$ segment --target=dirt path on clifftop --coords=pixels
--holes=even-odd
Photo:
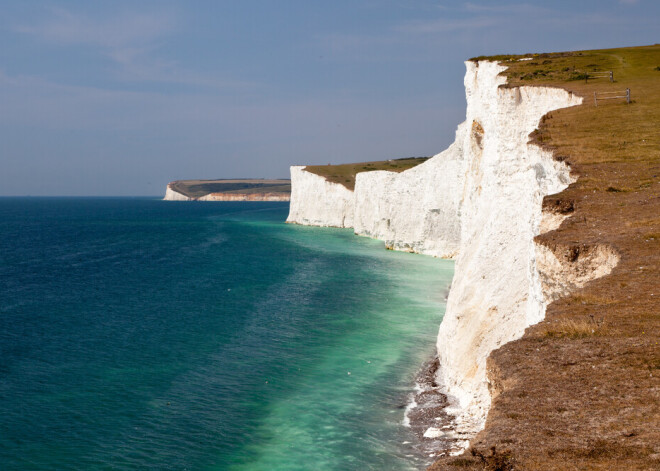
[[[549,113],[531,138],[555,153],[555,157],[567,162],[579,179],[565,191],[544,200],[544,211],[569,216],[558,229],[539,236],[536,241],[551,250],[567,266],[579,271],[583,259],[601,248],[613,249],[621,259],[613,272],[550,304],[544,321],[528,329],[524,337],[493,352],[488,363],[493,401],[485,428],[463,456],[442,459],[428,469],[433,470],[660,470],[660,253],[660,45],[646,47],[536,55],[527,61],[506,61],[509,86],[528,85],[558,86],[586,97],[583,105]],[[628,105],[621,99],[594,104],[594,92],[618,91],[630,88],[634,102]],[[584,74],[613,70],[615,82],[603,79],[584,80]]]

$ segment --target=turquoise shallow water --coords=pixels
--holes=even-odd
[[[0,469],[7,470],[389,470],[419,469],[426,462],[412,449],[413,436],[401,425],[405,404],[419,366],[431,355],[453,269],[451,262],[385,250],[381,242],[354,236],[350,230],[311,228],[284,224],[288,203],[175,203],[144,199],[0,198]]]

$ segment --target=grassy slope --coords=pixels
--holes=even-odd
[[[414,157],[408,158],[380,161],[335,165],[325,165],[309,166],[305,167],[306,171],[325,177],[328,181],[344,185],[348,189],[353,190],[355,183],[355,177],[357,173],[378,170],[385,170],[395,172],[401,172],[420,164],[428,159],[428,157]]]
[[[248,194],[268,192],[269,193],[281,193],[290,194],[291,190],[290,180],[238,179],[229,179],[225,180],[181,180],[170,183],[170,187],[175,191],[189,197],[196,198],[212,193]]]
[[[660,470],[660,211],[660,45],[645,47],[540,55],[529,61],[506,62],[509,85],[542,85],[562,87],[586,97],[583,105],[550,113],[543,120],[531,139],[555,152],[555,157],[567,161],[580,179],[562,193],[545,198],[544,207],[571,213],[559,229],[540,236],[537,241],[565,254],[566,261],[598,244],[610,245],[622,258],[613,272],[549,306],[545,321],[528,329],[524,337],[495,351],[489,359],[489,375],[495,398],[485,428],[472,443],[474,454],[440,460],[429,469],[604,470]],[[612,99],[594,106],[593,91],[623,90],[630,87],[634,104]],[[572,80],[577,76],[597,70],[614,70],[615,84],[606,79]]]

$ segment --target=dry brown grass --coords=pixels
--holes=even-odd
[[[610,333],[611,329],[605,322],[604,318],[598,318],[591,316],[587,318],[571,319],[561,319],[545,323],[545,330],[543,334],[546,337],[565,337],[574,339],[595,336],[606,335]]]
[[[585,305],[605,305],[614,304],[622,301],[612,298],[613,297],[595,295],[591,293],[583,293],[579,294],[575,294],[568,299],[571,303]]]

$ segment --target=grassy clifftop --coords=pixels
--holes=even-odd
[[[388,160],[335,165],[323,165],[309,166],[305,167],[306,171],[325,177],[327,181],[340,184],[353,191],[355,184],[355,178],[357,173],[379,170],[384,170],[398,173],[416,166],[426,161],[430,157],[411,157],[407,158]]]
[[[555,157],[568,163],[579,180],[560,194],[545,197],[544,210],[569,216],[557,230],[540,235],[536,241],[552,250],[570,268],[579,271],[584,257],[602,245],[614,249],[621,259],[612,273],[549,305],[545,321],[528,329],[524,337],[495,351],[488,360],[489,374],[494,399],[485,430],[478,435],[464,456],[439,460],[430,470],[637,470],[660,469],[660,253],[660,45],[642,47],[487,58],[506,65],[507,86],[549,86],[565,88],[586,98],[581,106],[554,111],[544,117],[530,140],[554,152]],[[621,98],[594,102],[594,93],[619,92],[630,88],[632,104]],[[612,70],[614,82],[602,74]]]

